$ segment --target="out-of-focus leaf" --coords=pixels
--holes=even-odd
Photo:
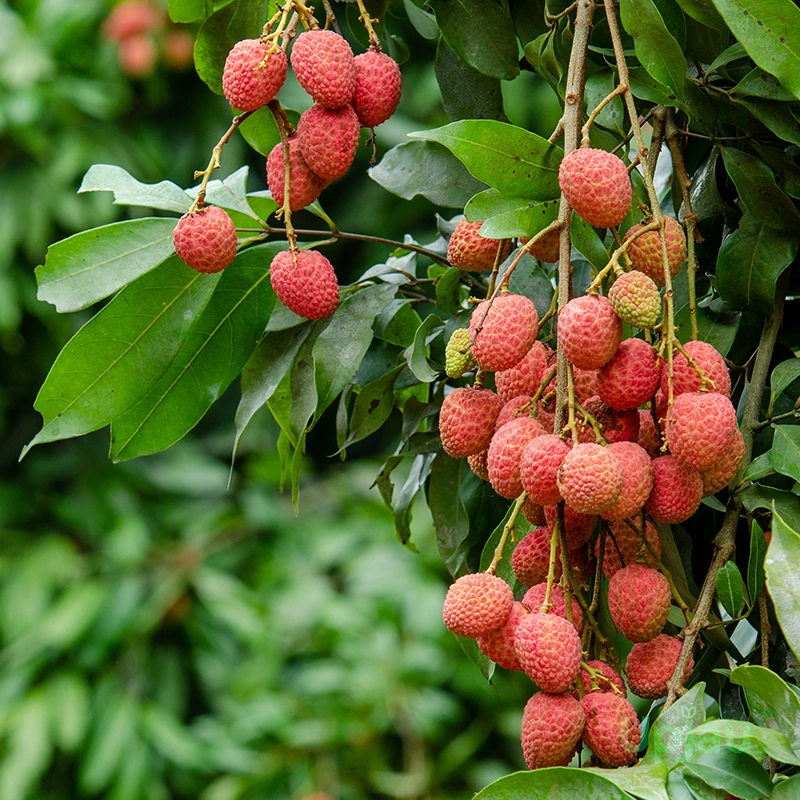
[[[145,184],[140,182],[119,166],[100,164],[94,164],[86,173],[77,193],[100,191],[110,191],[114,193],[114,203],[120,205],[130,205],[163,210],[185,214],[191,206],[191,200],[182,188],[169,181],[162,181],[156,184]]]
[[[181,23],[190,23],[202,18],[205,10],[205,0],[169,0],[168,4],[170,17],[174,22]]]
[[[797,582],[796,569],[797,560],[800,556],[800,519],[789,520],[783,518],[775,509],[772,520],[772,537],[764,562],[767,584],[774,606],[776,615],[788,644],[796,654],[800,651],[800,589]]]
[[[630,796],[603,776],[583,770],[561,767],[551,767],[533,771],[513,773],[494,782],[475,795],[475,800],[554,800],[574,800],[578,797],[588,800],[629,800]]]
[[[204,21],[196,38],[194,52],[194,59],[195,67],[199,76],[215,94],[222,95],[222,75],[225,61],[228,54],[236,42],[227,31],[236,10],[237,3],[232,3],[225,6],[216,11]]]
[[[0,767],[0,794],[9,800],[24,800],[31,795],[32,790],[47,768],[52,752],[52,743],[49,735],[47,698],[43,692],[39,691],[27,697],[15,708],[11,717],[10,735]]]
[[[89,688],[84,676],[77,672],[59,672],[48,683],[48,708],[53,741],[63,752],[72,753],[81,745],[85,738],[91,719],[91,700]]]
[[[794,800],[800,793],[800,775],[795,775],[786,780],[777,782],[770,796],[770,800]]]

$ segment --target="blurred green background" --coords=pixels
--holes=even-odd
[[[277,430],[265,412],[248,427],[228,489],[237,389],[233,386],[192,435],[166,453],[120,466],[107,462],[106,432],[36,448],[19,464],[19,452],[41,426],[32,401],[58,351],[92,312],[61,316],[36,298],[34,272],[50,242],[137,212],[114,206],[106,194],[77,195],[81,177],[92,163],[119,164],[145,183],[168,179],[187,187],[230,120],[230,109],[196,77],[190,61],[194,28],[171,25],[159,3],[148,32],[122,37],[108,19],[116,3],[101,0],[0,0],[0,466],[0,796],[1,800],[91,798],[117,800],[303,798],[319,792],[340,799],[468,797],[491,780],[523,765],[518,728],[530,682],[505,672],[489,687],[440,622],[441,603],[448,583],[425,508],[416,507],[413,553],[396,542],[389,514],[370,485],[392,443],[389,435],[360,444],[346,463],[329,457],[335,438],[322,423],[310,440],[298,518],[280,487]],[[353,170],[321,199],[341,229],[401,239],[407,231],[423,242],[436,237],[435,208],[427,200],[400,201],[366,177],[370,149],[363,147]],[[447,123],[433,69],[434,46],[416,35],[399,13],[390,27],[413,43],[414,57],[403,65],[404,97],[397,115],[378,130],[378,156],[412,130]],[[506,110],[511,120],[547,135],[559,113],[554,100],[530,72],[507,87]],[[264,162],[236,136],[223,154],[223,175],[246,163],[251,167],[249,190],[265,189]],[[389,255],[386,247],[349,242],[337,245],[332,258],[358,272]],[[286,106],[303,109],[304,95],[289,84],[281,96]]]

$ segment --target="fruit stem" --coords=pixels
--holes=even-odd
[[[687,360],[701,379],[701,385],[699,391],[703,392],[716,390],[716,383],[708,377],[704,370],[700,367],[695,359],[690,355],[679,341],[675,339],[674,346]]]
[[[364,25],[369,37],[370,45],[370,49],[379,52],[381,51],[381,46],[380,41],[372,26],[373,22],[377,23],[378,19],[372,19],[366,9],[363,0],[356,0],[357,5],[360,13],[359,18]]]
[[[212,173],[216,169],[220,168],[220,158],[222,150],[241,123],[253,113],[252,111],[247,111],[233,118],[231,125],[213,149],[210,161],[205,170],[194,172],[194,178],[196,179],[203,175],[202,181],[198,190],[198,194],[187,213],[191,214],[203,208],[208,184]]]
[[[493,294],[508,287],[511,277],[524,255],[528,254],[532,247],[544,237],[548,233],[559,228],[563,224],[558,220],[555,221],[540,231],[527,242],[521,246],[505,273],[501,282]],[[498,246],[498,253],[502,248],[502,241]],[[487,294],[493,293],[489,292]]]
[[[491,563],[485,572],[491,575],[495,574],[497,567],[502,559],[505,545],[509,536],[515,528],[516,521],[522,506],[526,498],[526,493],[524,492],[516,499],[509,518],[504,527],[499,541],[495,549]]]
[[[595,435],[596,444],[606,445],[608,443],[602,432],[602,426],[596,418],[596,417],[586,410],[581,404],[576,401],[575,404],[575,409],[584,417],[584,424],[589,424],[592,428]]]
[[[572,365],[566,362],[564,370],[567,380],[567,401],[568,421],[564,428],[568,429],[571,433],[573,445],[577,445],[579,441],[575,415],[576,405],[574,387],[574,379]],[[559,375],[561,371],[559,368]]]
[[[556,553],[559,541],[559,532],[562,524],[563,510],[563,503],[560,503],[560,512],[554,523],[551,535],[549,564],[545,596],[540,611],[542,613],[547,613],[552,605],[550,601],[552,589],[555,579],[555,575]]]
[[[326,14],[327,25],[340,35],[341,33],[339,26],[329,0],[322,0],[323,6],[325,10]]]
[[[280,136],[282,150],[284,170],[283,203],[282,208],[276,212],[276,216],[284,218],[286,238],[296,263],[297,237],[291,222],[290,193],[290,153],[286,125],[288,119],[278,100],[274,99],[268,103],[268,107],[273,117]]]
[[[608,263],[598,274],[587,289],[586,294],[597,293],[605,276],[613,269],[616,275],[624,271],[619,262],[620,257],[625,253],[633,241],[640,236],[659,227],[656,222],[652,222],[642,227],[632,235],[625,238],[614,251],[611,256]]]
[[[591,113],[581,130],[581,147],[589,147],[591,144],[589,133],[592,125],[604,107],[616,97],[626,92],[629,87],[625,84],[621,83],[600,102]]]
[[[502,259],[501,257],[503,252],[503,240],[498,241],[498,242],[487,291],[487,296],[493,295],[495,289],[496,281]]]

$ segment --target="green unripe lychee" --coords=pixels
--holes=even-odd
[[[470,335],[468,328],[454,330],[445,348],[446,370],[447,375],[452,378],[457,378],[476,367],[476,362],[469,347]]]
[[[662,300],[656,284],[648,275],[637,270],[633,270],[618,277],[609,291],[608,298],[614,311],[623,321],[641,329],[650,329],[655,325],[661,314]]]

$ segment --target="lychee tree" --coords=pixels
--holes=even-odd
[[[147,186],[117,166],[96,165],[85,175],[81,192],[113,191],[116,202],[156,212],[78,234],[51,246],[37,274],[40,298],[66,314],[105,303],[62,350],[35,402],[44,425],[29,447],[110,427],[112,460],[121,461],[162,451],[187,435],[234,380],[241,380],[241,401],[234,421],[237,447],[252,417],[265,405],[281,428],[278,450],[301,515],[300,476],[308,432],[317,424],[334,425],[340,455],[396,418],[401,436],[375,481],[407,548],[414,502],[423,493],[432,516],[442,559],[456,580],[445,603],[444,619],[489,681],[496,668],[525,671],[533,681],[520,737],[529,771],[504,777],[479,792],[480,798],[545,797],[796,797],[800,792],[800,705],[796,678],[800,592],[793,567],[800,553],[800,336],[792,310],[797,288],[790,269],[800,246],[799,8],[789,0],[579,0],[575,3],[466,0],[310,6],[302,2],[170,0],[174,22],[202,22],[194,54],[199,77],[233,104],[232,121],[220,119],[220,140],[190,189],[166,181]],[[373,130],[395,111],[407,48],[397,32],[412,28],[415,36],[438,41],[434,70],[451,124],[410,134],[411,140],[377,156],[368,177],[406,200],[419,195],[460,216],[437,220],[440,238],[420,244],[410,232],[402,242],[341,230],[321,205],[351,164],[357,136],[377,150]],[[520,70],[535,72],[558,96],[563,114],[548,140],[506,120],[500,85],[521,80]],[[385,261],[349,272],[324,253],[343,238],[386,245]],[[231,138],[240,135],[266,159],[266,180],[232,164],[225,180],[212,180]],[[310,99],[302,115],[281,101],[281,82],[288,65]],[[305,207],[319,220],[312,229],[292,223]]]

